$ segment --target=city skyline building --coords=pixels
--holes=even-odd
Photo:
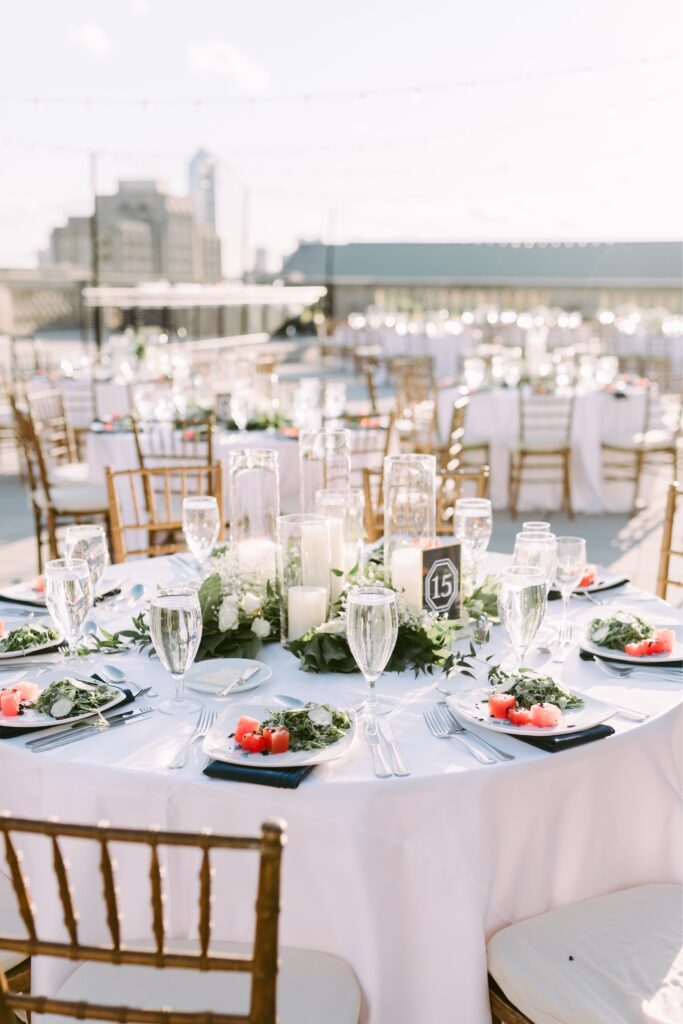
[[[207,226],[216,231],[216,163],[206,150],[199,149],[188,164],[188,192],[192,201],[197,222]]]

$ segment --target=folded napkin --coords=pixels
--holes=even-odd
[[[14,727],[0,726],[0,739],[9,739],[35,732],[44,732],[48,735],[52,726],[28,726],[24,728]],[[124,700],[111,709],[114,714],[135,700],[135,696],[130,690],[120,687],[120,688],[125,695]],[[91,678],[99,682],[105,682],[94,674]],[[59,720],[55,720],[54,725],[56,726],[60,725]]]
[[[258,768],[245,764],[230,764],[218,761],[212,761],[204,770],[204,774],[212,778],[251,783],[280,788],[295,789],[313,769],[314,765],[286,768]]]
[[[613,735],[615,731],[612,727],[603,723],[577,732],[555,735],[534,737],[524,736],[516,736],[519,740],[548,752],[553,753],[579,746]]]
[[[630,579],[626,577],[618,577],[609,583],[601,586],[597,589],[593,590],[589,589],[591,593],[602,593],[622,586],[630,582]],[[548,594],[548,600],[557,600],[561,598],[561,594],[559,590],[552,588],[551,589]],[[580,594],[582,591],[574,592]]]
[[[632,662],[627,662],[622,659],[614,658],[602,655],[598,656],[582,649],[579,653],[582,661],[593,661],[597,659],[625,667],[634,667],[646,669],[669,668],[678,668],[683,667],[683,659],[668,660],[665,662],[660,661],[656,662],[646,660],[646,657],[641,658],[638,663]]]
[[[47,611],[46,603],[44,599],[14,596],[6,592],[0,593],[0,601],[4,603],[15,604],[38,608]],[[113,585],[95,597],[94,604],[97,604],[121,593],[121,587],[118,583]]]

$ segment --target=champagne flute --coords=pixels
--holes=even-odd
[[[534,566],[516,565],[503,571],[498,598],[498,609],[501,622],[507,633],[517,661],[517,669],[523,668],[527,650],[537,632],[546,609],[547,593],[544,571]]]
[[[586,541],[582,538],[567,536],[557,537],[557,559],[556,582],[562,596],[563,608],[563,616],[561,628],[561,646],[567,646],[571,639],[571,626],[569,620],[569,603],[572,593],[579,583],[585,573],[587,561]]]
[[[381,701],[377,698],[375,684],[389,660],[396,644],[398,629],[398,615],[395,591],[382,587],[361,587],[350,589],[346,601],[346,630],[348,643],[355,660],[369,687],[369,694],[364,706],[369,717],[374,718],[391,710],[394,704],[386,698]]]
[[[465,578],[465,591],[468,595],[475,588],[481,560],[488,547],[492,531],[492,508],[490,500],[481,498],[461,498],[456,500],[454,514],[454,537],[462,544],[463,558],[463,570]]]
[[[83,559],[87,562],[91,577],[94,595],[96,594],[97,586],[109,562],[109,554],[106,533],[104,527],[99,524],[68,525],[65,532],[65,552],[67,558]]]
[[[88,562],[84,559],[66,558],[47,562],[45,568],[45,597],[48,610],[53,621],[67,640],[68,648],[67,661],[78,658],[78,645],[83,624],[88,615],[93,604],[94,590]]]
[[[205,563],[211,554],[216,542],[220,528],[220,519],[217,499],[212,496],[191,496],[183,498],[182,517],[183,531],[187,545],[197,561],[201,573]]]
[[[160,591],[150,602],[150,634],[156,652],[164,668],[172,675],[175,685],[175,698],[162,701],[158,706],[160,711],[172,715],[184,715],[197,709],[201,705],[186,698],[184,692],[184,675],[194,660],[202,636],[202,616],[198,595],[193,588],[177,587]]]

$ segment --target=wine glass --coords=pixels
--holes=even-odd
[[[98,584],[104,573],[109,561],[109,554],[106,533],[104,527],[99,524],[68,525],[65,532],[65,553],[67,558],[84,559],[88,564],[93,586],[93,594],[95,595]]]
[[[160,591],[151,601],[149,621],[151,638],[156,652],[165,669],[172,675],[175,685],[175,698],[162,701],[158,706],[160,711],[172,715],[184,715],[197,709],[200,705],[184,696],[184,675],[194,660],[202,636],[202,618],[200,602],[196,592],[193,588],[178,587]]]
[[[513,553],[513,565],[522,565],[533,566],[542,570],[545,577],[547,593],[555,580],[557,562],[557,539],[555,535],[549,532],[533,531],[522,531],[516,535]]]
[[[393,705],[388,699],[378,700],[375,688],[376,681],[381,675],[395,647],[398,631],[398,612],[394,591],[381,587],[358,587],[349,591],[346,601],[346,626],[347,640],[352,654],[369,687],[369,694],[364,706],[368,715],[372,718],[392,710]]]
[[[67,660],[78,659],[78,645],[83,624],[87,617],[93,604],[94,594],[93,584],[88,562],[83,558],[65,558],[47,562],[45,568],[45,597],[48,610],[53,621],[67,640],[68,648]]]
[[[531,532],[538,533],[550,533],[551,529],[551,525],[549,522],[541,521],[527,521],[522,523],[522,532],[527,533]]]
[[[470,594],[476,585],[480,563],[488,547],[492,531],[492,508],[490,500],[481,498],[460,498],[456,500],[454,514],[454,537],[462,544],[463,558],[464,589],[466,594]]]
[[[528,647],[536,635],[546,609],[547,594],[544,571],[534,566],[516,565],[503,571],[498,598],[498,609],[501,622],[507,633],[517,660],[517,668],[522,669]]]
[[[220,519],[217,499],[211,495],[189,496],[183,499],[182,516],[182,524],[186,543],[199,565],[200,572],[213,551],[220,529]]]
[[[557,586],[561,593],[563,605],[563,615],[561,629],[561,641],[562,647],[568,645],[571,639],[571,628],[569,620],[569,603],[571,595],[581,580],[585,572],[587,560],[586,542],[583,538],[564,536],[557,538],[557,559],[556,580]]]

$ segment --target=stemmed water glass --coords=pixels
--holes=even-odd
[[[516,535],[513,553],[513,565],[524,565],[536,567],[544,573],[547,596],[555,579],[557,563],[557,540],[554,534],[540,530],[520,532]],[[552,640],[555,631],[550,627],[543,630],[543,643]]]
[[[251,407],[251,403],[247,395],[248,382],[244,381],[236,381],[230,399],[230,414],[236,426],[240,432],[244,432],[247,426]]]
[[[582,538],[562,536],[557,538],[557,559],[556,580],[557,586],[561,593],[563,605],[563,614],[560,639],[563,647],[567,646],[571,639],[571,626],[569,620],[569,604],[572,593],[579,583],[585,573],[587,561],[586,541]]]
[[[503,570],[498,598],[498,609],[501,622],[506,631],[517,660],[517,669],[523,668],[527,650],[535,636],[545,613],[547,598],[546,581],[544,571],[534,566],[516,565]]]
[[[172,675],[175,685],[175,698],[162,701],[158,706],[160,711],[172,715],[184,715],[197,709],[201,705],[186,698],[184,691],[184,676],[194,660],[202,636],[202,617],[199,597],[193,588],[177,587],[160,591],[150,602],[149,624],[151,638],[156,652],[164,668]]]
[[[104,527],[99,524],[68,525],[65,532],[65,553],[67,558],[74,559],[83,559],[87,562],[91,577],[94,595],[96,594],[97,586],[104,573],[109,561],[109,554],[106,533]]]
[[[461,498],[456,500],[454,512],[454,537],[462,544],[464,585],[465,593],[469,594],[475,588],[480,564],[490,541],[492,530],[492,508],[490,499],[478,498]]]
[[[88,562],[83,558],[66,558],[49,561],[45,567],[45,596],[47,608],[54,623],[60,629],[68,644],[67,660],[78,659],[78,645],[83,624],[87,617],[93,604],[94,594],[93,584]]]
[[[522,533],[550,533],[551,529],[551,525],[549,522],[541,521],[525,521],[522,525]]]
[[[183,531],[187,545],[197,561],[201,573],[205,563],[210,556],[216,543],[220,529],[220,519],[217,499],[212,496],[202,495],[183,498],[182,519]]]
[[[383,587],[352,588],[346,598],[346,626],[347,640],[352,654],[369,687],[369,692],[364,708],[369,717],[373,718],[392,710],[394,704],[385,698],[379,700],[376,693],[375,684],[389,660],[396,644],[398,629],[398,613],[395,592]]]

